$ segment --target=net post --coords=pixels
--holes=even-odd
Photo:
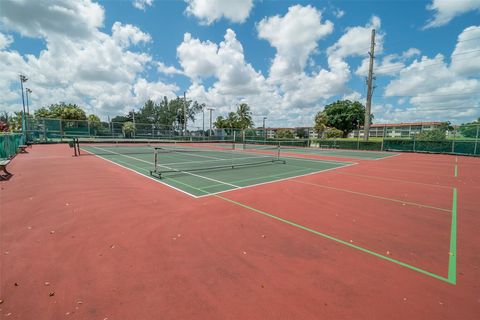
[[[79,139],[78,137],[74,137],[74,145],[76,149],[76,153],[77,153],[79,157],[80,155],[80,148]]]
[[[72,143],[71,147],[73,147],[74,151],[74,155],[75,157],[78,156],[77,152],[77,148],[75,138],[72,138],[72,142],[70,143]]]
[[[154,172],[157,173],[158,171],[158,149],[156,148],[154,148]]]

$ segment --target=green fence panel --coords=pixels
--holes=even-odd
[[[4,159],[5,158],[10,158],[14,156],[18,152],[18,148],[19,146],[24,144],[24,138],[22,134],[11,133],[7,133],[3,134],[4,133],[0,134],[0,158]]]

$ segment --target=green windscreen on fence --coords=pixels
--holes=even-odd
[[[18,149],[19,146],[24,144],[23,134],[9,133],[0,133],[0,158],[9,158],[13,156],[17,153]]]
[[[453,140],[447,139],[438,141],[430,140],[400,139],[384,139],[384,150],[389,151],[404,151],[415,152],[438,153],[460,154],[467,155],[480,155],[480,147],[478,141],[466,140]]]

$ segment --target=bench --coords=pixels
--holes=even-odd
[[[9,172],[8,172],[6,168],[10,161],[9,159],[0,159],[0,171],[6,172],[5,173],[5,175],[0,175],[0,180],[6,180],[9,176],[13,175]]]
[[[26,150],[26,148],[29,146],[25,145],[20,145],[19,147],[18,145],[19,153],[28,153]]]

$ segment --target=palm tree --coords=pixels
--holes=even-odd
[[[237,108],[237,114],[239,119],[238,123],[239,123],[241,129],[244,129],[253,127],[254,123],[252,119],[250,108],[247,103],[241,103]]]

